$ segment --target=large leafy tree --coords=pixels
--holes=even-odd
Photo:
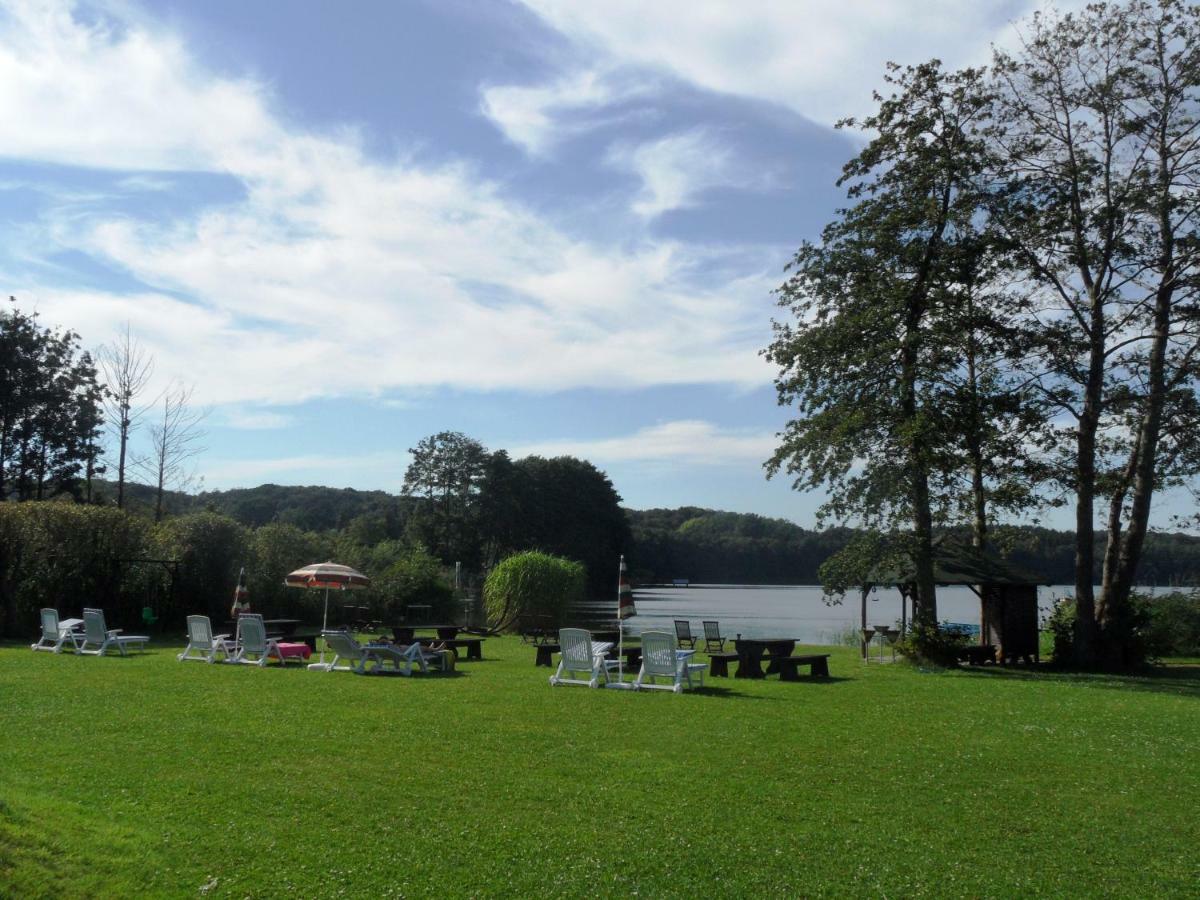
[[[90,355],[80,351],[78,335],[71,331],[42,328],[35,315],[23,314],[15,305],[0,314],[0,499],[41,499],[65,492],[76,493],[82,476],[88,480],[97,471],[98,437],[103,421],[101,406],[102,393]]]
[[[935,61],[912,68],[891,67],[888,79],[896,91],[860,124],[874,137],[843,170],[851,205],[824,229],[820,243],[804,243],[789,266],[793,274],[779,290],[780,304],[793,313],[790,321],[775,324],[775,338],[765,355],[781,368],[776,383],[780,403],[798,409],[767,469],[771,475],[785,468],[800,489],[830,488],[824,514],[892,527],[900,520],[910,525],[916,574],[915,617],[927,625],[937,624],[931,544],[935,520],[945,516],[949,501],[937,480],[959,453],[961,424],[945,413],[943,402],[962,365],[957,346],[965,319],[962,287],[964,262],[978,252],[979,187],[987,159],[974,127],[988,106],[979,71],[947,73]]]
[[[1080,664],[1119,663],[1123,658],[1129,598],[1146,535],[1155,490],[1187,481],[1200,461],[1200,407],[1196,394],[1200,332],[1196,305],[1200,158],[1200,9],[1178,0],[1135,1],[1123,4],[1095,4],[1074,15],[1034,16],[1017,53],[996,55],[996,117],[991,133],[1005,187],[991,219],[1009,241],[1009,256],[1026,289],[1023,315],[1040,342],[1027,370],[1041,389],[1057,429],[1051,455],[1063,493],[1074,495],[1076,510],[1075,584],[1078,614],[1075,648]],[[1096,520],[1102,520],[1105,537],[1100,595],[1094,593]]]
[[[448,562],[461,561],[470,566],[478,565],[478,544],[476,529],[480,493],[486,473],[489,456],[487,449],[478,441],[459,432],[445,431],[422,439],[410,452],[412,461],[405,473],[403,492],[424,501],[416,510],[409,526],[411,535],[441,559]]]

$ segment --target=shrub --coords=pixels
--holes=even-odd
[[[1161,647],[1156,647],[1152,628],[1154,602],[1144,595],[1134,593],[1130,595],[1129,603],[1106,623],[1099,639],[1107,649],[1115,651],[1106,655],[1111,666],[1123,668],[1135,668],[1144,664],[1150,657],[1163,655]],[[1068,598],[1060,601],[1045,623],[1053,638],[1052,661],[1057,666],[1071,666],[1075,664],[1075,642],[1077,622],[1075,599]]]
[[[1177,593],[1156,597],[1148,602],[1149,621],[1146,631],[1147,649],[1152,657],[1160,658],[1170,656],[1200,656],[1200,593],[1194,592],[1190,594]]]
[[[373,581],[373,591],[379,599],[381,607],[377,613],[396,622],[412,603],[431,606],[431,615],[439,622],[453,617],[453,592],[446,574],[438,560],[421,547],[416,547],[392,563]]]
[[[552,628],[560,625],[569,606],[583,599],[586,579],[584,566],[577,562],[535,551],[527,551],[506,558],[489,573],[484,584],[484,601],[489,621],[495,628],[512,629],[521,618],[544,617]]]
[[[160,587],[166,572],[161,567],[134,562],[146,556],[147,523],[120,510],[52,501],[0,504],[0,634],[27,636],[38,628],[38,610],[42,607],[57,608],[62,615],[78,616],[83,605],[105,608],[110,627],[132,628],[139,624],[145,599]]]
[[[178,560],[174,608],[167,618],[179,625],[187,614],[207,614],[217,623],[229,618],[229,610],[242,561],[246,559],[248,543],[246,530],[232,518],[208,511],[168,519],[154,528],[155,555]]]
[[[927,626],[919,622],[912,622],[904,637],[897,641],[896,648],[902,655],[916,663],[945,667],[957,666],[959,652],[970,643],[970,637],[960,629],[942,627],[937,625]]]

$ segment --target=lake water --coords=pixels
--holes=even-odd
[[[861,620],[861,602],[858,593],[849,593],[841,605],[828,606],[819,586],[774,586],[690,585],[686,587],[651,587],[634,590],[637,615],[625,621],[626,633],[635,635],[645,630],[673,630],[673,619],[689,619],[695,634],[700,634],[702,620],[718,620],[723,636],[733,637],[739,633],[747,637],[793,636],[802,643],[823,644],[834,643],[848,628],[858,628]],[[941,621],[980,625],[980,600],[967,586],[938,588],[938,616]],[[878,588],[868,599],[867,624],[892,626],[901,616],[900,593],[893,588]],[[1058,598],[1073,595],[1073,585],[1039,587],[1039,605],[1044,616],[1050,611]]]

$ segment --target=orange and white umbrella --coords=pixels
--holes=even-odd
[[[368,588],[370,584],[370,578],[350,567],[330,562],[309,565],[285,575],[285,586],[301,588],[325,590],[322,631],[327,630],[327,620],[329,593],[330,589],[345,590]],[[324,643],[319,663],[313,664],[314,667],[323,667]]]

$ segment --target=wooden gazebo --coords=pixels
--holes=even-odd
[[[940,537],[933,545],[935,586],[967,586],[979,597],[981,602],[981,622],[979,646],[995,646],[995,660],[1003,664],[1020,661],[1039,662],[1039,635],[1038,586],[1050,581],[971,546]],[[876,570],[862,587],[862,627],[866,630],[867,596],[871,588],[877,586],[895,586],[901,593],[902,630],[906,629],[908,606],[915,593],[915,565],[903,560],[900,565],[890,570]]]

